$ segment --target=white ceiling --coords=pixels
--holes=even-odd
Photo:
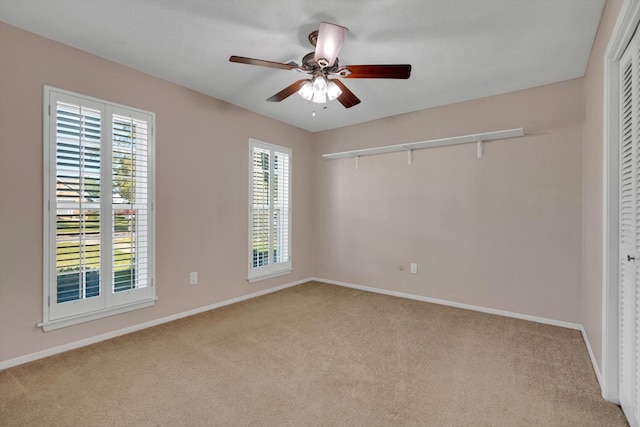
[[[60,42],[92,53],[289,124],[314,132],[477,98],[489,96],[583,76],[604,5],[604,0],[242,0],[0,0],[0,20]],[[266,102],[267,98],[302,77],[297,72],[227,62],[230,55],[236,55],[281,62],[301,62],[301,57],[314,49],[306,39],[322,20],[349,28],[340,56],[340,65],[411,63],[413,68],[410,80],[350,79],[343,81],[363,102],[347,110],[335,100],[323,106],[306,101],[295,94],[279,103]]]

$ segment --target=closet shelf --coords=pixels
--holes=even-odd
[[[520,137],[525,135],[523,128],[511,129],[446,138],[416,142],[393,145],[325,154],[321,155],[326,159],[334,159],[349,158],[372,155],[403,151],[408,151],[460,144],[473,143],[478,143],[478,158],[482,157],[482,143],[488,141],[511,138]]]

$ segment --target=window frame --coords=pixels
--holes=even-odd
[[[292,264],[292,187],[293,149],[253,139],[249,139],[248,172],[248,251],[248,276],[247,281],[251,283],[291,273],[293,271]],[[273,160],[275,152],[284,154],[288,156],[288,167],[287,206],[288,212],[287,237],[287,248],[288,260],[275,263],[273,261],[273,251],[268,250],[268,265],[253,267],[253,154],[255,148],[266,150],[270,153],[269,167],[270,173],[269,196],[270,200],[269,205],[271,211],[271,202],[275,191],[271,180],[273,176],[274,162]],[[273,234],[276,228],[271,221],[269,223],[270,249]]]
[[[48,331],[106,317],[154,305],[156,300],[155,261],[155,113],[45,85],[43,89],[43,321],[37,325]],[[57,101],[74,103],[100,111],[100,138],[100,274],[101,291],[99,296],[57,303],[56,238],[56,223],[57,209],[56,182],[57,168],[56,164],[57,136]],[[148,229],[147,254],[147,283],[145,287],[116,292],[111,292],[113,277],[112,255],[114,236],[112,217],[116,208],[111,197],[113,180],[112,161],[113,119],[126,114],[131,119],[146,122],[148,127],[147,144],[147,200],[145,204],[147,211],[146,225]]]

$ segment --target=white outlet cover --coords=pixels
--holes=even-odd
[[[411,263],[410,266],[410,273],[413,274],[417,274],[417,264],[415,263]]]
[[[197,284],[198,280],[198,273],[196,272],[191,272],[189,277],[191,286],[192,285],[195,284]]]

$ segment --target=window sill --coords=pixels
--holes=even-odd
[[[291,268],[287,268],[287,269],[275,271],[267,273],[261,273],[250,275],[247,281],[250,283],[254,283],[260,281],[285,275],[290,273],[294,270]]]
[[[157,298],[153,298],[147,299],[98,311],[60,319],[53,320],[37,324],[37,326],[42,328],[44,332],[58,329],[103,318],[152,306],[154,305]]]

